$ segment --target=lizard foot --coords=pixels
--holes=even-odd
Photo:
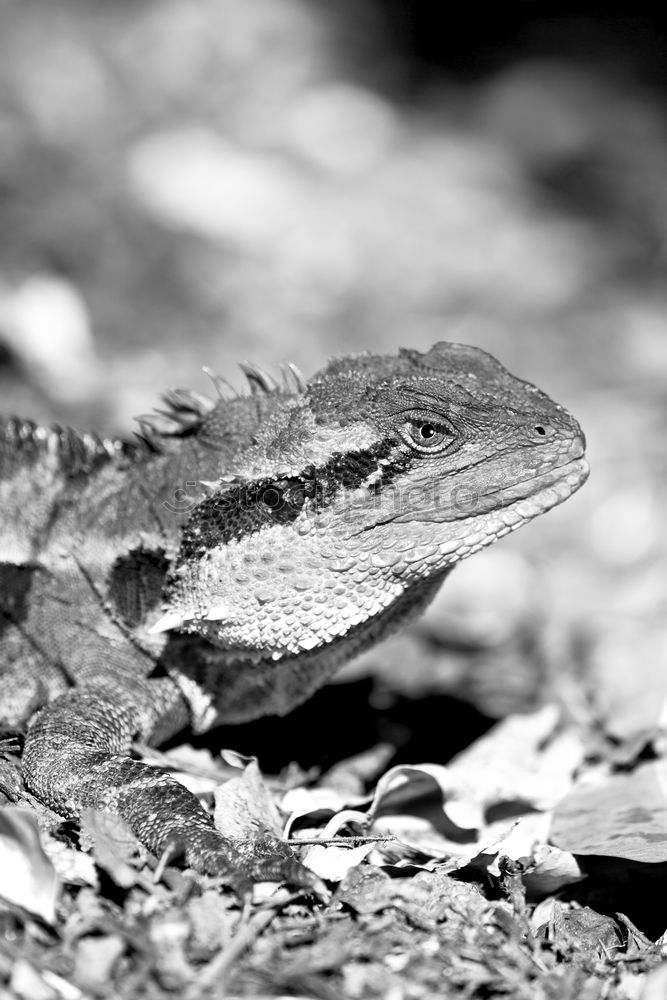
[[[290,887],[303,890],[322,899],[328,899],[329,893],[319,877],[300,862],[286,843],[268,833],[261,833],[249,840],[226,839],[211,824],[183,831],[174,831],[164,847],[155,876],[159,878],[166,865],[176,860],[184,860],[187,865],[197,871],[220,879],[221,883],[233,889],[240,897],[245,898],[251,895],[253,885],[261,882],[274,882],[286,884]]]
[[[140,841],[160,860],[159,871],[174,857],[182,855],[186,864],[200,873],[213,876],[245,897],[254,883],[262,881],[281,882],[327,899],[327,892],[320,879],[301,864],[286,843],[264,830],[246,839],[226,837],[216,829],[213,820],[192,793],[162,769],[132,759],[128,754],[137,726],[134,705],[100,691],[69,694],[56,699],[35,716],[30,725],[23,755],[23,771],[27,787],[50,807],[65,816],[77,818],[87,806],[117,814],[128,823]]]

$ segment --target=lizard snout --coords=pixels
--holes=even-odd
[[[562,410],[555,414],[551,414],[532,420],[529,426],[529,434],[532,442],[538,445],[543,444],[548,447],[558,445],[566,451],[570,459],[582,458],[585,454],[586,448],[586,440],[584,432],[575,418],[566,411]]]

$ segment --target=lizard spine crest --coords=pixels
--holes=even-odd
[[[28,459],[46,454],[55,455],[63,472],[69,477],[89,474],[101,465],[114,461],[121,464],[135,457],[138,445],[118,439],[104,437],[92,432],[81,432],[69,427],[54,423],[47,426],[40,425],[30,420],[11,417],[0,425],[0,442],[7,452],[21,455]]]
[[[161,396],[164,406],[136,418],[139,428],[137,436],[151,452],[160,452],[163,439],[193,435],[200,431],[204,422],[220,400],[229,401],[243,396],[224,378],[205,366],[203,370],[212,382],[218,397],[218,401],[196,391],[179,388],[169,390]],[[247,379],[250,395],[290,395],[304,393],[307,387],[306,380],[296,365],[289,363],[281,365],[282,384],[260,366],[244,361],[239,366]]]

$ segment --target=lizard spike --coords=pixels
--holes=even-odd
[[[155,408],[152,412],[140,415],[135,419],[152,427],[155,432],[159,435],[171,436],[183,429],[183,419],[172,410],[168,410],[159,408]]]
[[[213,404],[211,399],[207,396],[194,390],[179,388],[173,388],[164,393],[162,397],[168,406],[178,411],[188,411],[199,416],[206,415],[212,408]]]
[[[202,416],[191,411],[156,409],[150,413],[138,415],[135,420],[139,426],[139,436],[148,441],[154,448],[159,449],[160,438],[175,437],[185,434],[198,426]]]
[[[281,368],[285,389],[290,392],[302,393],[306,391],[307,385],[306,379],[300,370],[295,364],[290,362],[281,364]]]
[[[182,628],[185,623],[185,618],[177,612],[171,611],[167,611],[148,631],[149,634],[156,634],[175,629]]]
[[[275,379],[267,372],[259,366],[249,362],[242,362],[239,366],[245,375],[248,381],[251,393],[256,394],[260,392],[269,393],[277,391],[279,387]]]
[[[159,452],[159,448],[158,435],[153,425],[146,416],[141,416],[134,419],[139,429],[135,431],[135,435],[141,443],[154,452]]]
[[[248,481],[243,478],[235,475],[222,475],[220,478],[214,481],[210,480],[200,480],[198,481],[201,486],[208,490],[215,491],[229,488],[232,485],[244,484]]]
[[[219,398],[227,400],[236,398],[238,394],[237,390],[225,379],[214,371],[208,366],[203,366],[202,370],[212,382]]]

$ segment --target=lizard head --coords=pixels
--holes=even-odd
[[[573,417],[536,387],[511,375],[490,354],[466,345],[439,343],[426,353],[405,349],[396,356],[362,356],[332,362],[301,391],[287,396],[254,430],[251,444],[236,454],[233,477],[212,485],[212,493],[194,507],[184,528],[171,579],[168,611],[154,631],[172,628],[198,633],[235,654],[277,659],[320,648],[374,622],[391,621],[391,609],[438,582],[456,563],[566,499],[583,484],[588,474],[583,433]]]

